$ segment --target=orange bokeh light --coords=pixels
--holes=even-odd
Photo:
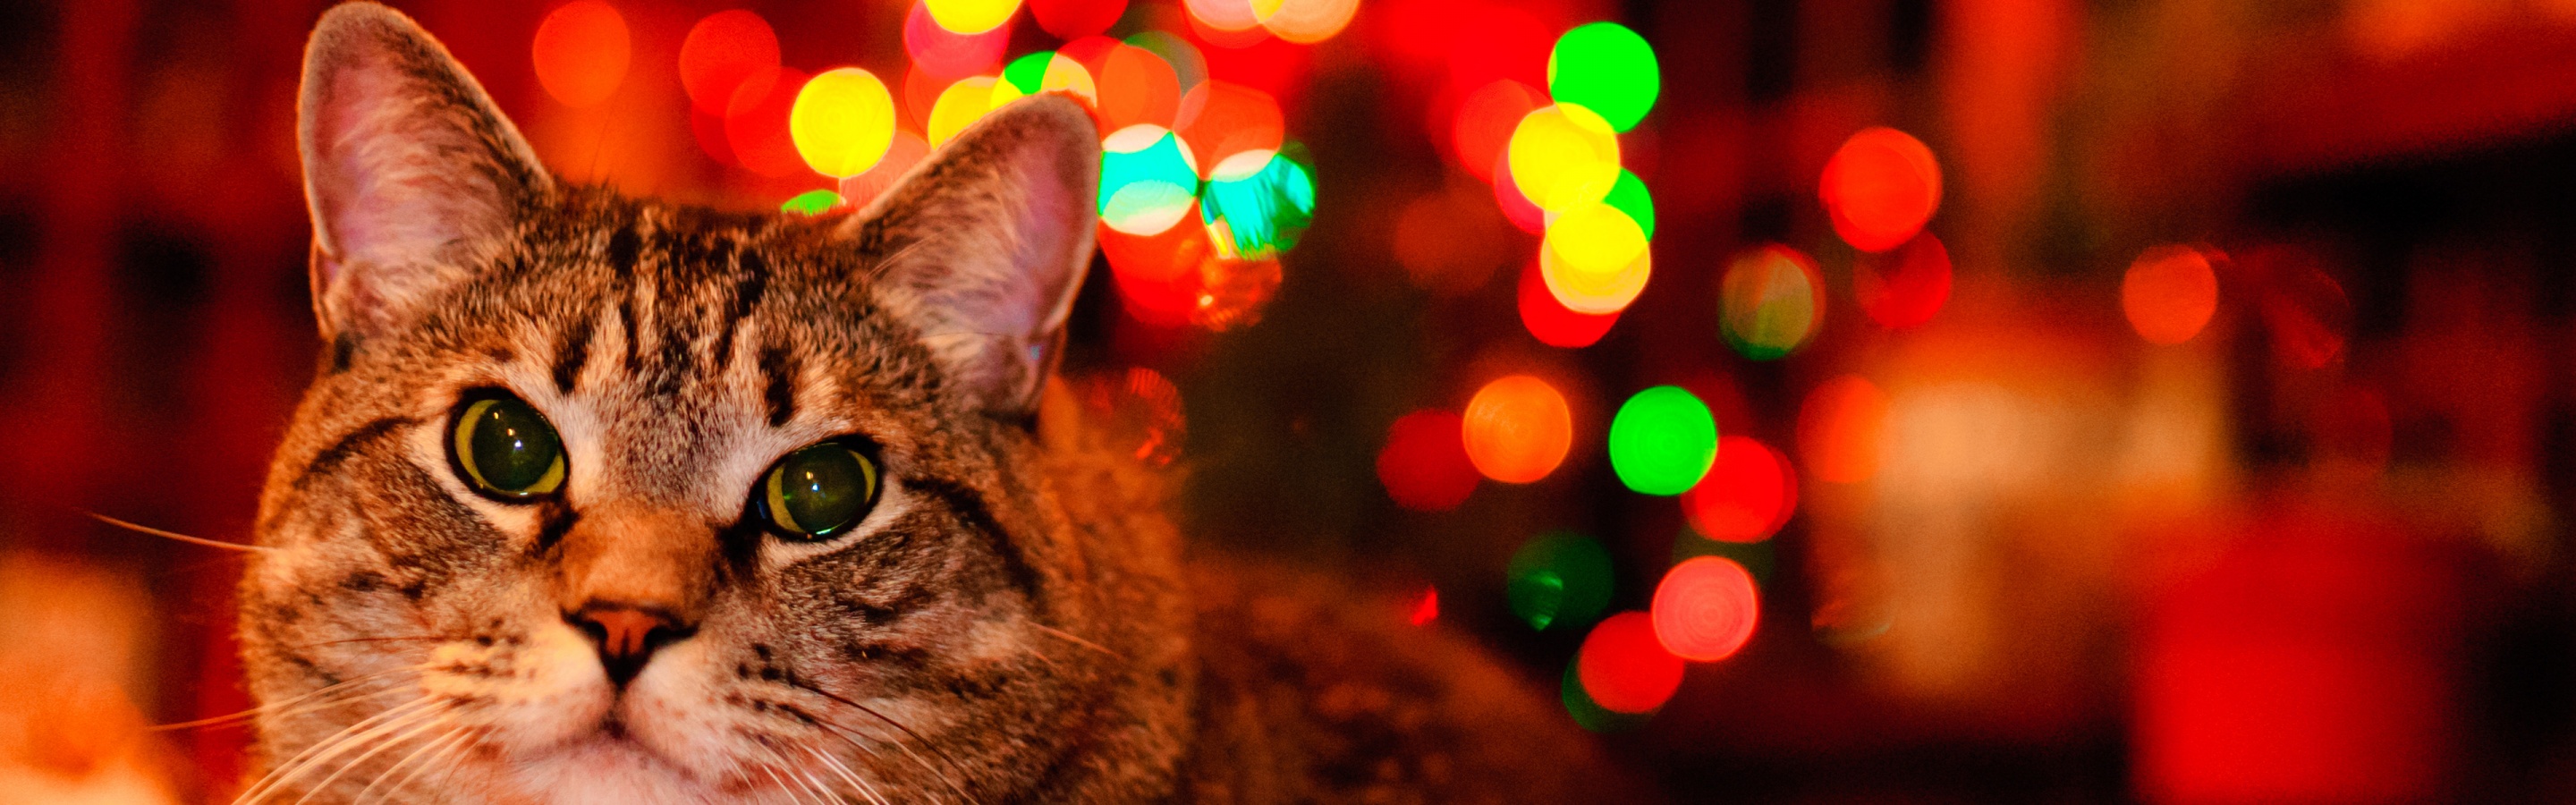
[[[1284,141],[1284,117],[1277,102],[1267,93],[1240,84],[1211,80],[1190,89],[1178,103],[1175,129],[1197,158],[1202,177],[1228,157],[1248,151],[1280,149]]]
[[[1796,490],[1795,476],[1785,457],[1758,440],[1739,435],[1727,435],[1721,439],[1715,464],[1699,483],[1680,497],[1684,512],[1694,530],[1706,538],[1727,542],[1750,543],[1768,539],[1783,526],[1795,510]]]
[[[1630,611],[1613,615],[1596,624],[1578,650],[1576,675],[1586,694],[1600,707],[1617,713],[1644,714],[1660,708],[1678,689],[1684,670],[1684,661],[1667,650],[1657,636],[1655,625],[1647,613]]]
[[[1915,236],[1936,210],[1942,197],[1941,170],[1931,151],[1914,137],[1892,128],[1874,127],[1853,134],[1826,164],[1818,190],[1838,235],[1855,248],[1865,252],[1880,252],[1899,246]]]
[[[933,17],[924,2],[914,2],[907,16],[902,33],[904,47],[916,67],[942,79],[950,80],[969,75],[996,72],[1008,46],[1012,25],[1001,25],[977,34],[959,34],[942,27]]]
[[[1759,597],[1755,580],[1743,566],[1727,558],[1701,555],[1671,567],[1655,590],[1650,610],[1654,634],[1665,650],[1682,659],[1706,662],[1721,660],[1736,654],[1754,634],[1759,618]]]
[[[1462,440],[1471,462],[1484,476],[1506,483],[1530,483],[1545,477],[1562,463],[1572,444],[1571,414],[1565,399],[1557,389],[1540,378],[1528,375],[1511,375],[1492,381],[1479,390],[1467,406],[1463,419]]]
[[[772,81],[780,64],[779,44],[772,28],[761,16],[748,10],[736,9],[711,14],[694,24],[683,39],[678,56],[678,68],[683,87],[697,112],[722,117],[737,89],[747,82],[764,82],[757,91],[766,91],[765,82]]]
[[[1930,233],[1922,233],[1891,253],[1864,256],[1857,264],[1854,274],[1855,295],[1865,313],[1884,329],[1899,330],[1920,326],[1932,320],[1949,298],[1952,282],[1952,264],[1944,244]]]
[[[1388,494],[1399,506],[1416,511],[1437,512],[1453,509],[1464,502],[1477,485],[1481,477],[1467,455],[1462,438],[1463,420],[1459,415],[1445,411],[1427,410],[1407,414],[1390,426],[1388,438],[1377,459],[1376,472]]]
[[[793,102],[810,76],[792,68],[779,68],[776,79],[763,87],[756,81],[741,84],[728,104],[725,120],[726,139],[740,165],[755,174],[774,178],[787,177],[810,171],[797,152],[788,125]]]
[[[548,94],[569,107],[584,108],[604,103],[623,80],[629,65],[632,45],[627,24],[621,14],[611,4],[598,0],[580,0],[562,5],[546,15],[535,32],[532,49],[535,72]]]
[[[1449,135],[1452,154],[1460,166],[1482,181],[1493,182],[1497,162],[1502,158],[1513,132],[1523,118],[1548,103],[1543,93],[1517,81],[1499,79],[1478,88],[1459,104]]]
[[[1874,477],[1879,465],[1879,449],[1890,404],[1888,396],[1870,381],[1855,375],[1845,375],[1829,380],[1809,392],[1802,405],[1797,430],[1800,452],[1810,472],[1820,480],[1836,483],[1856,483]]]
[[[1105,52],[1092,67],[1097,74],[1098,105],[1095,112],[1103,119],[1103,132],[1115,132],[1136,124],[1149,124],[1170,128],[1176,121],[1181,95],[1178,73],[1166,60],[1148,50],[1117,42]]]
[[[2129,322],[2145,341],[2163,345],[2179,344],[2192,338],[2206,326],[2217,308],[2218,286],[2213,267],[2206,254],[2188,246],[2158,246],[2144,251],[2127,270],[2122,287],[2122,308]]]

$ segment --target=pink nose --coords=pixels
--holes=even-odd
[[[596,646],[604,668],[612,682],[621,688],[637,674],[660,646],[687,636],[689,628],[661,611],[620,604],[592,603],[566,615],[567,620],[590,637]]]

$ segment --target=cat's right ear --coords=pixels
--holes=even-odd
[[[553,184],[527,144],[475,81],[436,40],[399,12],[371,3],[348,3],[323,14],[307,47],[299,107],[299,142],[306,194],[315,229],[310,281],[324,338],[364,338],[404,326],[424,302],[464,279],[500,246],[523,206],[551,192]]]

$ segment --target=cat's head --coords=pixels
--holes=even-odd
[[[1036,421],[1073,296],[1091,257],[1099,136],[1084,111],[1060,97],[1025,100],[992,113],[868,208],[847,216],[725,215],[558,183],[470,76],[404,16],[363,3],[325,14],[307,52],[299,131],[314,232],[312,287],[325,344],[322,365],[273,465],[242,597],[241,630],[271,779],[254,792],[476,801],[990,801],[1042,786],[1147,791],[1168,763],[1188,682],[1168,527],[1117,512],[1139,504],[1043,438]]]

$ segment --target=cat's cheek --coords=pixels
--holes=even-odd
[[[710,672],[714,650],[707,641],[685,641],[662,651],[630,685],[618,712],[632,738],[652,753],[700,778],[719,776],[725,770],[720,760],[736,753],[730,739],[740,731],[736,712],[719,704],[723,696],[721,676]]]
[[[546,754],[597,737],[617,698],[588,641],[568,626],[552,624],[535,629],[506,662],[506,672],[484,679],[450,678],[458,693],[480,702],[469,710],[508,755],[524,757]]]

